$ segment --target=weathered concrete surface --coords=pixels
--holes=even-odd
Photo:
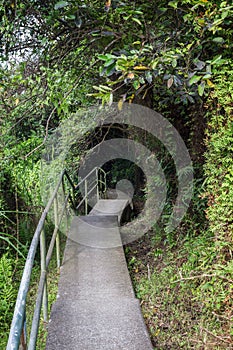
[[[68,236],[69,240],[91,247],[98,248],[108,248],[117,247],[122,245],[121,237],[119,233],[118,220],[118,215],[113,216],[109,214],[107,217],[98,215],[91,214],[93,215],[74,217]]]
[[[90,247],[76,243],[68,238],[65,250],[63,264],[61,268],[58,296],[72,299],[76,298],[87,299],[94,296],[99,297],[119,297],[123,296],[128,297],[134,297],[134,294],[126,263],[123,249],[121,244],[114,248],[102,249]],[[117,222],[117,217],[108,217],[103,220],[103,224],[107,225],[111,221]],[[96,232],[99,233],[99,227],[96,225],[96,231],[93,235],[96,240]],[[96,221],[96,217],[92,217],[91,219],[92,225]],[[117,227],[116,235],[120,236]],[[79,222],[75,217],[74,222]],[[99,218],[98,225],[100,224],[100,216]],[[103,228],[101,228],[101,232],[103,233]]]
[[[91,211],[90,211],[89,215],[95,215],[95,216],[99,215],[103,216],[110,215],[116,215],[118,216],[118,220],[120,223],[120,219],[123,212],[126,207],[129,203],[129,199],[101,199],[101,201],[100,199]]]
[[[46,350],[50,350],[114,350],[153,350],[142,318],[139,304],[137,299],[131,298],[97,298],[85,300],[76,300],[72,301],[64,298],[56,303],[53,308],[52,315],[52,320],[49,329],[49,333]]]
[[[132,202],[133,193],[132,196],[118,189],[108,189],[106,193],[107,197],[107,199],[123,199],[127,200],[129,205],[130,205],[131,209],[133,209],[133,200]]]
[[[120,238],[118,223],[119,218],[123,210],[123,202],[117,204],[118,200],[114,200],[116,206],[115,211],[112,203],[104,203],[104,208],[108,210],[107,216],[97,215],[91,215],[84,217],[74,218],[66,245],[64,259],[61,271],[57,300],[53,306],[48,331],[46,350],[149,350],[153,350],[141,313],[139,302],[135,297],[128,271]],[[99,247],[100,245],[109,247],[104,249]],[[79,244],[80,237],[84,244]],[[84,240],[85,234],[89,239]]]

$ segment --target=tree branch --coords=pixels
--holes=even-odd
[[[25,156],[25,160],[26,159],[36,151],[42,147],[45,143],[48,137],[49,129],[49,124],[57,108],[58,107],[54,107],[51,112],[47,120],[44,139],[41,144],[40,144],[31,151]],[[93,63],[88,66],[85,70],[84,69],[80,75],[79,75],[71,89],[65,94],[63,99],[58,102],[59,107],[61,104],[69,95],[78,85],[80,80],[86,72],[90,69],[95,66],[96,63],[100,61],[99,59],[96,59]],[[110,42],[105,48],[102,52],[103,55],[109,48],[111,46],[117,41],[120,39],[118,38],[116,38]]]

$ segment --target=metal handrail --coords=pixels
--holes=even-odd
[[[24,325],[26,318],[26,299],[30,284],[31,275],[35,257],[39,241],[40,239],[41,261],[41,274],[38,289],[36,303],[34,312],[29,340],[28,350],[34,350],[36,347],[36,343],[39,325],[40,314],[43,302],[44,321],[47,321],[48,313],[48,301],[46,277],[49,263],[51,259],[55,243],[56,241],[57,255],[57,266],[60,267],[60,259],[59,236],[58,234],[60,226],[67,208],[69,200],[71,202],[73,210],[75,207],[75,197],[74,193],[83,182],[87,181],[88,178],[95,170],[96,174],[96,187],[99,192],[99,183],[104,184],[104,189],[106,192],[106,174],[103,169],[96,167],[83,179],[75,186],[73,182],[66,170],[63,170],[60,176],[57,184],[41,216],[31,242],[20,285],[16,302],[6,350],[18,350],[20,343],[25,350],[26,346],[26,336],[24,333],[25,328]],[[54,204],[54,210],[55,226],[48,250],[46,255],[45,240],[45,233],[44,229],[45,221],[52,206]],[[62,187],[63,197],[62,209],[59,218],[58,207],[58,195],[60,187]],[[65,195],[65,186],[64,179],[66,178],[72,190],[72,195],[69,190]],[[85,190],[84,200],[86,201],[86,209],[89,192]],[[105,180],[99,179],[99,172],[103,175],[104,179]],[[97,193],[98,198],[99,193]]]
[[[91,193],[96,189],[96,193],[97,201],[99,198],[99,193],[101,192],[105,193],[106,191],[106,173],[103,169],[99,167],[94,167],[96,168],[93,168],[91,172],[90,172],[80,181],[76,187],[76,190],[82,184],[84,183],[84,195],[82,199],[78,204],[76,208],[77,211],[84,202],[85,204],[85,213],[87,216],[88,212],[88,198]],[[96,177],[95,180],[90,183],[87,183],[88,178],[95,172]],[[100,184],[104,185],[104,190],[100,192]],[[103,176],[104,180],[103,180],[99,177],[99,173]],[[88,184],[90,188],[90,186],[93,186],[88,191]]]
[[[101,168],[97,167],[94,168],[81,180],[80,181],[75,187],[76,190],[79,186],[80,187],[81,184],[89,177],[90,177],[91,174],[97,170],[95,169],[99,169],[103,170]]]

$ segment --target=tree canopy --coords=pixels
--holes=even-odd
[[[24,226],[33,226],[37,216],[33,214],[39,211],[42,205],[39,188],[41,151],[48,138],[60,123],[84,107],[117,103],[120,110],[124,103],[137,103],[145,105],[161,113],[170,120],[183,137],[192,157],[196,179],[193,201],[184,223],[174,235],[175,239],[181,237],[197,246],[201,236],[202,251],[196,248],[200,263],[186,256],[184,266],[191,273],[206,273],[210,270],[220,276],[221,283],[215,279],[201,281],[191,286],[193,297],[201,301],[207,314],[213,312],[221,314],[225,320],[232,315],[232,289],[228,284],[232,277],[232,215],[233,211],[232,196],[232,149],[233,133],[232,129],[233,65],[232,53],[233,47],[233,1],[186,0],[182,1],[176,0],[169,1],[159,0],[144,1],[96,0],[42,1],[34,0],[6,0],[0,2],[0,137],[0,232],[2,254],[17,241],[25,246],[30,240],[32,232],[28,233]],[[158,150],[150,139],[137,131],[140,141],[149,143],[153,151]],[[174,239],[162,236],[165,241],[175,245]],[[12,255],[9,259],[9,276],[12,272]],[[230,338],[233,334],[228,325],[226,328]],[[81,151],[86,148],[84,138]],[[135,137],[136,131],[130,131]],[[218,302],[214,306],[214,297]]]

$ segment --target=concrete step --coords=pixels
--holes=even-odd
[[[93,214],[93,215],[74,217],[72,222],[68,236],[69,240],[89,247],[100,248],[110,248],[115,247],[122,246],[122,243],[118,225],[118,216],[109,215],[107,216],[99,216]]]
[[[118,220],[120,223],[120,219],[124,210],[130,202],[129,199],[100,199],[90,212],[89,215],[95,215],[95,216],[99,215],[103,216],[110,215],[116,215],[118,216]]]
[[[46,350],[153,350],[142,316],[139,303],[137,299],[131,298],[98,298],[83,300],[72,300],[64,298],[56,302],[52,309],[52,319],[49,325],[49,332],[47,342]]]

